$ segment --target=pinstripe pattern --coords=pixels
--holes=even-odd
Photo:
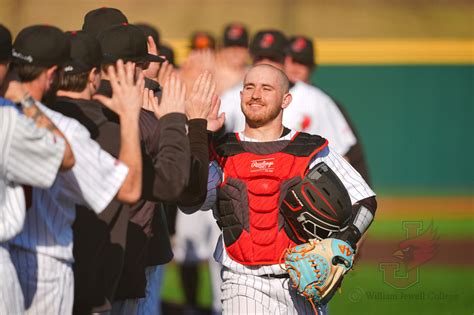
[[[50,257],[45,255],[36,255],[36,254],[11,245],[10,251],[12,260],[17,269],[22,271],[17,273],[23,293],[25,304],[25,314],[30,315],[59,314],[71,314],[73,305],[73,272],[70,264]]]
[[[0,287],[0,314],[9,314],[18,315],[24,313],[24,303],[23,294],[18,279],[16,271],[11,261],[9,252],[6,244],[0,244],[0,280],[1,278]]]
[[[60,173],[51,189],[33,189],[33,198],[32,211],[28,211],[23,231],[11,243],[25,249],[54,257],[69,262],[73,262],[72,247],[72,230],[71,226],[75,218],[75,204],[81,204],[87,206],[98,213],[102,211],[110,202],[117,192],[126,176],[128,171],[127,167],[101,149],[95,141],[91,140],[88,131],[76,121],[39,105],[41,109],[63,133],[70,144],[75,156],[76,163],[72,170]]]
[[[224,267],[222,275],[223,280],[222,289],[223,313],[228,314],[313,314],[312,306],[303,298],[295,293],[293,289],[288,288],[288,279],[282,279],[262,277],[267,274],[284,274],[285,272],[280,265],[245,266],[231,259],[227,253],[221,236],[217,244],[214,254],[216,261],[221,263]],[[360,176],[344,158],[327,147],[316,155],[310,163],[310,168],[321,162],[325,162],[337,175],[341,180],[346,188],[353,204],[358,201],[376,195]],[[217,190],[225,175],[215,161],[210,166],[207,199],[201,209],[208,209],[216,202]],[[278,140],[289,140],[295,135],[296,131],[292,130],[287,134]],[[251,142],[256,142],[257,140],[246,137],[242,132],[238,135],[242,141]],[[319,310],[320,314],[326,314],[326,308]]]
[[[223,310],[223,314],[269,314],[294,315],[315,314],[311,305],[304,297],[297,294],[289,282],[289,279],[280,279],[261,276],[240,274],[224,267],[222,274],[223,282],[222,288]],[[319,315],[327,314],[326,307],[318,307]]]
[[[127,167],[105,152],[101,150],[99,145],[91,139],[88,131],[76,121],[48,109],[40,104],[36,104],[66,137],[73,151],[75,158],[75,165],[71,170],[59,173],[52,187],[48,189],[33,188],[33,205],[27,214],[24,227],[21,233],[11,241],[12,260],[19,275],[20,282],[25,299],[26,314],[71,314],[73,305],[73,276],[71,265],[73,261],[72,248],[72,224],[75,218],[75,204],[81,204],[87,206],[99,213],[108,205],[117,192],[125,178],[128,171]]]
[[[20,114],[14,107],[0,107],[0,114],[0,230],[0,242],[8,240],[20,232],[23,225],[25,213],[25,202],[23,190],[20,184],[26,184],[45,188],[52,185],[63,157],[65,145],[63,140],[56,137],[45,129],[36,128],[34,122]]]

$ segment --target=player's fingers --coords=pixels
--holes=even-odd
[[[108,71],[108,73],[109,79],[113,93],[117,95],[121,94],[121,88],[119,82],[119,80],[116,68],[113,66],[109,66]]]
[[[117,80],[118,80],[120,84],[125,84],[126,80],[125,67],[123,60],[119,59],[116,64],[116,66]]]
[[[148,36],[147,40],[148,52],[149,53],[154,55],[158,55],[158,52],[156,44],[152,36]]]
[[[135,69],[135,63],[131,62],[127,62],[126,65],[125,69],[126,81],[127,85],[132,86],[134,85]]]

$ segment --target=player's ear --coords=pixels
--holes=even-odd
[[[52,82],[54,76],[58,68],[58,67],[59,66],[55,65],[51,67],[46,69],[46,74],[48,81],[48,82]]]
[[[283,99],[281,107],[283,109],[287,108],[290,104],[292,100],[292,96],[291,93],[285,93],[283,97]]]

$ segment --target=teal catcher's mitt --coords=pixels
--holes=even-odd
[[[297,292],[307,298],[313,306],[327,303],[339,287],[345,274],[351,269],[354,255],[354,251],[349,244],[341,240],[332,238],[328,238],[320,241],[315,239],[308,240],[309,242],[287,249],[284,255],[284,260],[285,268],[289,275],[292,283]]]

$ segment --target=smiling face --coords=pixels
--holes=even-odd
[[[291,100],[291,96],[288,92],[288,81],[284,73],[272,66],[268,65],[259,65],[252,68],[247,74],[244,80],[244,86],[241,92],[241,107],[248,125],[253,128],[264,126],[277,119],[281,120],[283,109],[288,106]]]

